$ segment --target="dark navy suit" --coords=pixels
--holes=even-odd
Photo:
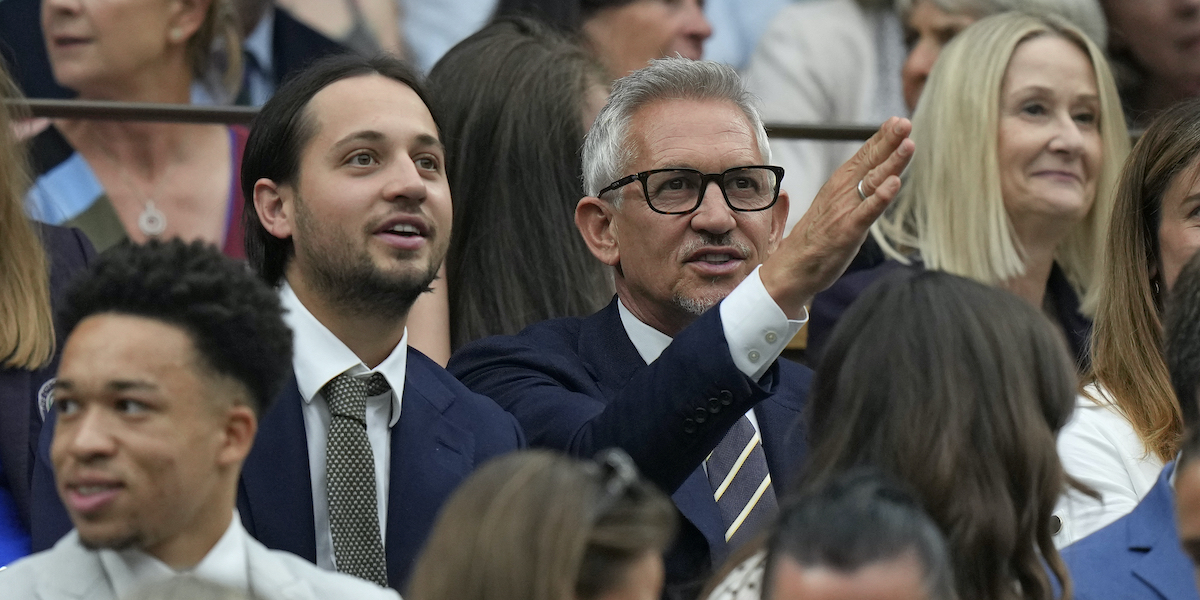
[[[24,526],[28,530],[31,526],[31,504],[30,487],[36,446],[43,423],[37,400],[40,389],[55,375],[65,334],[61,327],[56,327],[56,351],[49,363],[36,370],[0,368],[0,458],[8,489],[12,495]],[[95,254],[91,244],[82,233],[74,229],[38,224],[38,228],[50,265],[50,280],[51,306],[56,310],[61,307],[71,280],[86,269]]]
[[[1174,514],[1174,494],[1169,481],[1174,465],[1169,463],[1154,486],[1132,512],[1089,536],[1063,549],[1062,554],[1075,586],[1075,598],[1079,600],[1127,599],[1166,600],[1199,600],[1193,566],[1181,549]]]
[[[391,460],[385,540],[389,585],[402,590],[442,504],[463,480],[485,460],[524,447],[524,438],[516,420],[490,400],[466,389],[445,370],[416,350],[408,349],[401,418],[391,430]],[[261,418],[254,446],[243,467],[238,493],[238,509],[246,529],[268,548],[288,551],[316,563],[315,527],[307,442],[302,412],[302,399],[293,376],[271,408]],[[52,477],[45,466],[41,485],[35,491],[39,502],[53,504],[56,522],[35,532],[34,551],[44,549],[71,530],[71,524],[55,492]],[[42,435],[43,447],[39,454],[39,466],[47,465],[50,435]]]
[[[785,360],[776,361],[758,383],[745,376],[733,362],[717,308],[711,309],[678,335],[657,360],[647,366],[626,333],[615,301],[590,317],[557,319],[535,324],[514,336],[497,336],[468,344],[452,357],[448,369],[473,390],[493,398],[517,418],[533,446],[556,448],[586,458],[607,447],[625,448],[648,478],[670,493],[684,520],[675,545],[667,556],[668,597],[694,597],[703,578],[728,555],[721,517],[701,464],[738,419],[753,407],[760,427],[764,449],[777,493],[781,492],[805,454],[805,442],[797,426],[811,380],[810,370]]]

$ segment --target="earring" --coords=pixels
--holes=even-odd
[[[183,35],[183,31],[179,28],[172,28],[169,32],[169,37],[170,41],[177,43],[182,41]]]

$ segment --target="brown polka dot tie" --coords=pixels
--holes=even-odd
[[[339,571],[387,586],[387,575],[385,555],[381,539],[373,453],[369,443],[366,427],[366,402],[368,397],[384,393],[391,388],[381,373],[373,373],[367,381],[342,373],[323,387],[323,393],[329,405],[331,420],[326,449],[326,485],[335,564]]]

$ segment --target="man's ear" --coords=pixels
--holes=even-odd
[[[171,42],[185,44],[202,26],[211,6],[216,0],[174,0],[169,21],[168,38]]]
[[[294,226],[295,203],[294,192],[290,186],[282,186],[267,178],[261,178],[254,184],[254,206],[260,222],[266,231],[276,238],[287,239],[293,234]]]
[[[780,190],[778,198],[776,202],[771,208],[772,217],[771,234],[768,243],[769,253],[773,253],[783,238],[787,223],[788,216],[790,208],[790,200],[786,191]]]
[[[251,450],[257,429],[257,419],[252,409],[244,404],[236,404],[229,408],[225,417],[224,432],[224,443],[218,454],[218,462],[223,466],[234,466],[239,468]]]
[[[615,210],[611,204],[597,197],[588,196],[581,199],[577,205],[575,213],[575,223],[589,249],[594,256],[607,265],[615,267],[619,265],[620,257],[616,226],[614,222]]]

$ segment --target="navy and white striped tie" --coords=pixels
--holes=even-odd
[[[778,513],[778,507],[759,434],[744,414],[714,450],[706,462],[709,481],[726,529],[725,538],[730,548],[736,548],[752,537]]]

